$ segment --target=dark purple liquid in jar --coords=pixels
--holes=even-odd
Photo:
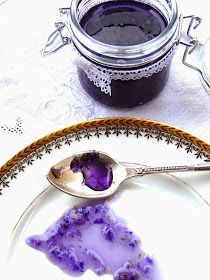
[[[149,6],[143,3],[130,1],[122,2],[113,1],[104,3],[98,5],[89,10],[87,14],[83,17],[80,23],[82,27],[86,32],[90,36],[95,39],[101,42],[112,45],[121,46],[130,46],[139,44],[144,43],[154,38],[160,34],[166,27],[166,23],[163,17],[156,10]]]
[[[162,33],[167,25],[166,20],[161,13],[149,5],[134,1],[109,1],[92,7],[83,17],[80,22],[81,26],[89,36],[98,41],[107,44],[117,46],[127,46],[140,45],[153,39]],[[126,81],[119,79],[112,79],[111,84],[111,95],[105,93],[101,91],[100,87],[95,86],[93,82],[89,80],[86,74],[82,69],[78,69],[79,77],[81,84],[88,94],[98,101],[109,106],[120,107],[134,107],[145,103],[157,96],[164,87],[167,81],[169,74],[170,63],[160,71],[151,75],[151,76],[135,80],[129,79],[131,80]],[[106,67],[110,69],[127,71],[139,69],[150,66],[150,63],[137,68],[131,68],[117,69]],[[151,62],[153,64],[159,61],[163,57],[161,57]]]

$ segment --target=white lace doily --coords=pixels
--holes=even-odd
[[[169,52],[158,61],[148,66],[143,67],[133,70],[118,70],[110,69],[102,67],[93,63],[92,63],[80,55],[78,54],[78,58],[74,60],[74,64],[84,70],[87,75],[88,79],[94,83],[98,87],[102,90],[101,91],[111,96],[111,80],[120,80],[124,81],[140,79],[144,77],[147,78],[151,76],[155,73],[162,71],[164,67],[168,66],[175,52],[176,46],[173,46]]]

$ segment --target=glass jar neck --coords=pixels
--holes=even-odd
[[[136,45],[122,46],[109,45],[96,40],[87,34],[80,24],[82,17],[93,7],[97,5],[111,0],[100,0],[96,1],[92,0],[72,0],[70,11],[70,29],[72,40],[79,52],[88,59],[98,64],[115,68],[129,68],[141,66],[152,62],[165,54],[174,44],[178,42],[179,32],[179,25],[180,23],[178,13],[177,4],[175,0],[131,0],[149,5],[156,10],[163,16],[167,23],[166,27],[161,34],[148,42]]]

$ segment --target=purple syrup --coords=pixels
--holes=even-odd
[[[65,212],[63,216],[46,230],[43,234],[28,237],[26,243],[31,247],[44,253],[50,261],[56,265],[62,270],[72,276],[80,276],[88,269],[94,271],[97,275],[112,274],[114,280],[149,280],[156,279],[154,273],[156,265],[153,259],[145,253],[141,247],[141,243],[139,237],[129,230],[124,221],[114,215],[109,208],[107,203],[100,203],[83,206],[78,206]]]
[[[108,189],[111,185],[113,180],[113,176],[112,169],[109,163],[104,160],[100,157],[98,152],[92,151],[93,152],[86,153],[80,156],[76,156],[71,162],[70,165],[70,169],[74,172],[81,172],[83,176],[83,183],[90,188],[97,191],[102,191]]]
[[[80,23],[82,27],[88,35],[101,42],[112,45],[121,46],[129,45],[130,46],[144,43],[158,36],[165,29],[166,25],[165,19],[161,16],[159,12],[150,6],[140,2],[132,1],[107,1],[109,2],[102,3],[90,9],[83,17]]]

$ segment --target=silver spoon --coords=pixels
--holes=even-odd
[[[139,167],[139,164],[135,164],[131,167],[126,167],[121,164],[114,159],[109,155],[103,152],[98,152],[100,159],[104,160],[112,169],[113,174],[113,178],[112,183],[108,189],[100,191],[93,190],[85,185],[83,183],[83,176],[80,172],[74,173],[70,168],[70,164],[74,158],[91,152],[93,151],[85,151],[73,155],[64,159],[53,166],[53,170],[60,172],[59,176],[55,176],[55,172],[52,172],[52,168],[48,171],[47,177],[48,181],[54,186],[60,190],[66,193],[77,197],[86,198],[93,198],[91,199],[104,198],[110,196],[116,192],[124,180],[136,176],[142,176],[147,174],[176,172],[197,171],[210,171],[210,163],[200,163],[192,165],[169,166],[159,167],[147,167],[143,166]],[[125,165],[127,163],[122,163]],[[126,165],[130,165],[129,163]]]

